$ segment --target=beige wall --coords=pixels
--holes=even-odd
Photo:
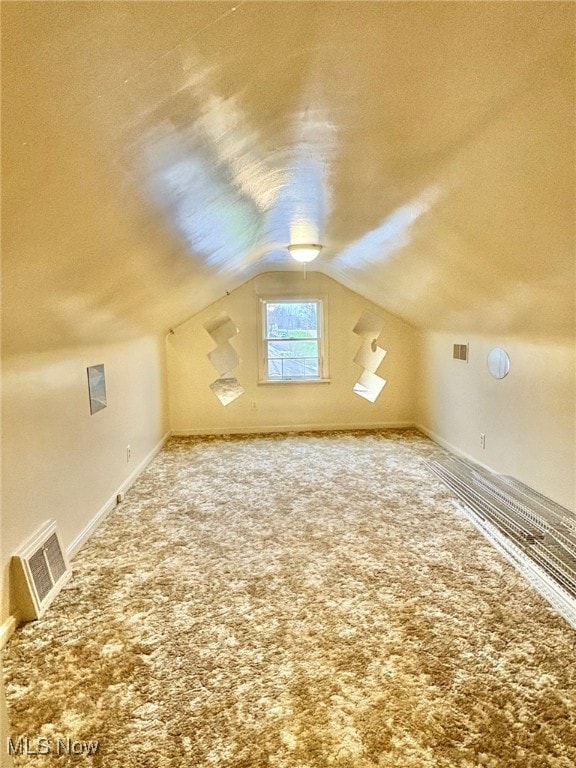
[[[293,428],[369,427],[381,425],[413,423],[415,415],[414,404],[414,332],[410,327],[325,275],[310,271],[304,280],[303,272],[277,272],[261,275],[245,284],[178,327],[168,339],[169,396],[171,429],[177,433],[208,433]],[[258,331],[258,295],[290,296],[301,293],[326,296],[329,357],[331,383],[258,385],[257,335]],[[226,311],[241,331],[231,342],[242,360],[235,372],[246,393],[224,408],[208,386],[218,376],[206,356],[216,346],[202,324],[222,311]],[[361,341],[352,330],[363,311],[373,311],[385,320],[380,343],[389,351],[378,372],[388,382],[376,403],[371,404],[351,391],[362,370],[352,362]],[[251,408],[252,402],[256,402],[256,411]]]
[[[573,340],[527,339],[442,333],[420,335],[420,407],[419,422],[430,434],[458,452],[462,453],[500,473],[512,476],[568,508],[575,509],[575,475],[576,467],[575,444],[575,349]],[[486,364],[487,353],[495,346],[506,348],[511,360],[511,368],[507,378],[496,380],[489,375]],[[453,343],[469,343],[469,363],[452,359]],[[485,450],[480,447],[480,432],[486,435]]]
[[[56,519],[66,548],[72,544],[162,439],[167,429],[164,376],[164,338],[147,337],[135,341],[96,347],[14,357],[3,362],[2,443],[2,623],[8,618],[11,609],[9,594],[9,561],[13,552],[47,519]],[[105,363],[108,407],[91,416],[89,408],[86,366]],[[126,445],[131,445],[131,461],[127,462]]]
[[[7,740],[12,735],[10,729],[4,691],[4,686],[3,679],[0,679],[0,766],[3,768],[10,768],[13,764],[12,757],[8,754],[7,745]]]

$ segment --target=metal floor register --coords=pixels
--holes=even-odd
[[[576,629],[576,514],[539,494],[527,486],[512,478],[495,474],[454,457],[426,462],[429,467],[460,499],[463,511],[475,525],[525,576],[572,626]]]

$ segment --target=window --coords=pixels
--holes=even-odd
[[[260,381],[264,382],[299,381],[321,381],[327,378],[326,372],[323,335],[324,330],[323,303],[322,299],[316,298],[280,299],[261,299],[262,318]]]

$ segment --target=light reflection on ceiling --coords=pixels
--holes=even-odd
[[[347,269],[369,269],[371,264],[384,262],[410,243],[411,230],[414,225],[434,204],[440,198],[440,190],[436,187],[431,187],[420,194],[413,200],[397,209],[377,228],[367,233],[333,258],[330,266],[342,276]]]
[[[276,201],[266,216],[265,241],[287,245],[301,243],[322,243],[326,235],[325,228],[330,203],[328,190],[329,168],[330,156],[333,148],[334,128],[326,121],[308,124],[305,116],[296,118],[297,124],[307,127],[307,141],[303,137],[287,158],[287,167],[284,183],[278,193]]]
[[[321,242],[324,236],[329,204],[329,171],[335,147],[335,127],[317,110],[295,114],[289,119],[297,133],[295,146],[273,151],[265,162],[255,155],[255,132],[246,131],[247,121],[236,107],[213,94],[208,94],[203,103],[199,120],[181,123],[166,120],[151,127],[137,142],[137,150],[132,159],[135,169],[135,178],[149,190],[150,198],[172,228],[186,243],[191,258],[199,257],[207,267],[233,271],[247,265],[277,264],[286,259],[286,247],[292,243]],[[205,89],[208,78],[202,78]]]
[[[178,232],[188,246],[190,255],[199,255],[207,266],[216,268],[240,262],[245,253],[259,241],[261,225],[260,213],[254,202],[245,194],[235,189],[228,176],[228,168],[215,165],[174,136],[170,136],[162,143],[169,146],[162,146],[157,141],[148,151],[155,156],[149,165],[158,167],[151,172],[148,184],[152,200]]]
[[[99,339],[168,330],[259,273],[300,269],[286,250],[289,243],[318,242],[324,246],[314,266],[414,326],[427,329],[566,335],[574,330],[574,5],[569,3],[279,2],[95,3],[4,3],[2,28],[3,152],[3,287],[5,350],[94,342],[94,321],[70,322],[70,312],[96,313]]]

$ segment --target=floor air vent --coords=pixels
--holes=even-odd
[[[22,620],[39,619],[71,575],[70,567],[54,521],[49,521],[27,542],[13,558],[13,568],[15,592],[19,615]]]
[[[473,464],[452,457],[428,462],[428,466],[460,498],[462,510],[476,526],[523,574],[564,617],[576,629],[576,515],[512,478],[498,475]]]

